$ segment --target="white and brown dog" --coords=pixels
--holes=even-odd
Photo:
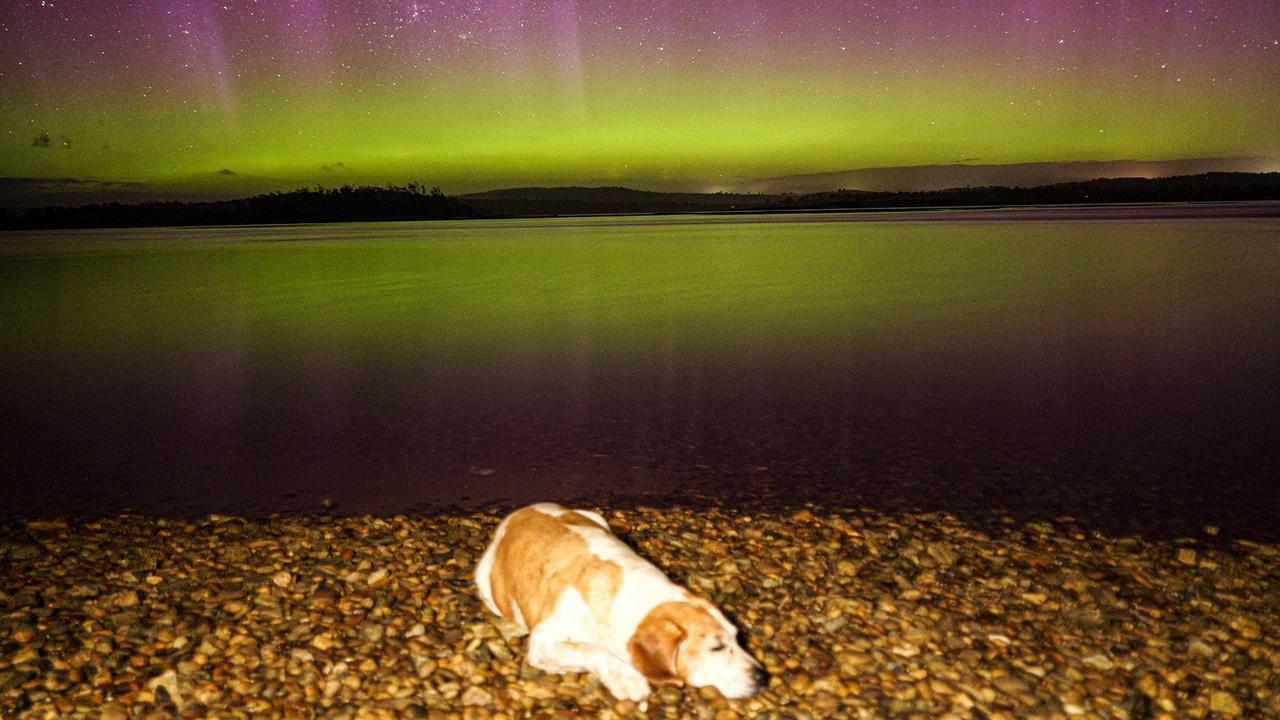
[[[737,644],[737,630],[714,605],[678,586],[613,535],[603,517],[594,512],[568,509],[553,503],[539,503],[511,513],[499,525],[477,568],[476,582],[480,596],[490,611],[513,622],[528,634],[528,664],[553,673],[588,671],[595,674],[617,699],[640,701],[650,695],[651,685],[667,684],[716,687],[727,698],[747,698],[763,687],[768,678],[761,665]]]

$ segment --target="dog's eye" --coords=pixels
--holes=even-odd
[[[712,652],[719,652],[724,651],[727,647],[726,643],[720,642],[716,642],[718,643],[709,650]]]

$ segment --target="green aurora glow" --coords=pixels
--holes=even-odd
[[[440,3],[428,18],[412,2],[378,5],[306,2],[259,12],[253,4],[165,0],[150,7],[122,8],[94,2],[65,7],[48,3],[7,4],[0,11],[0,77],[6,102],[0,108],[0,177],[135,183],[139,192],[216,196],[321,184],[423,181],[456,192],[524,184],[620,184],[653,189],[716,190],[758,177],[898,165],[1175,158],[1280,154],[1274,118],[1280,116],[1280,5],[1234,2],[1208,7],[1155,2],[1043,7],[1043,3],[887,3],[855,10],[838,3],[711,3],[698,12],[673,4],[616,7],[607,3]]]

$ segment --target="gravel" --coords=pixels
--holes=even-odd
[[[619,535],[678,581],[712,599],[737,621],[750,648],[773,675],[768,689],[752,699],[729,701],[711,689],[661,687],[644,707],[614,700],[589,675],[548,675],[523,664],[525,642],[482,608],[469,578],[499,518],[495,512],[422,517],[275,516],[259,522],[217,515],[197,522],[128,515],[100,519],[0,521],[0,717],[418,717],[631,716],[717,718],[1266,718],[1280,718],[1280,546],[1241,540],[1228,544],[1109,537],[1079,529],[1069,517],[1053,523],[968,525],[948,515],[806,510],[782,513],[646,508],[602,511]]]

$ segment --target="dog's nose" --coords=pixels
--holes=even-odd
[[[763,688],[767,685],[769,678],[767,671],[763,667],[757,666],[753,670],[753,679],[758,689],[759,688]]]

